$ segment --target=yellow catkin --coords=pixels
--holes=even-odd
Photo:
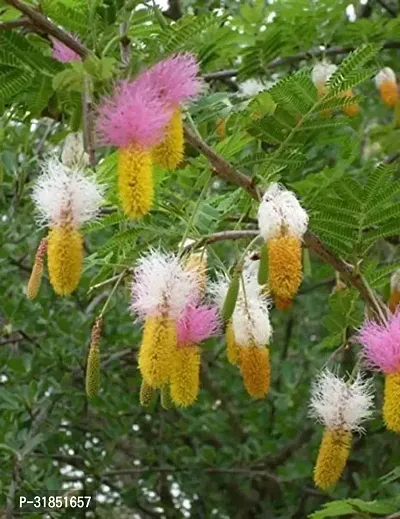
[[[140,389],[140,403],[142,407],[146,407],[150,405],[154,396],[155,392],[156,391],[143,380],[142,381]]]
[[[171,397],[170,385],[166,385],[161,388],[160,392],[161,396],[161,404],[162,408],[166,410],[171,409],[176,406],[175,405]]]
[[[94,397],[98,392],[100,388],[100,358],[99,345],[101,337],[102,319],[98,317],[92,329],[91,338],[86,369],[86,379],[85,383],[86,389],[86,393],[89,398]]]
[[[396,373],[392,373],[385,376],[384,402],[383,407],[383,418],[388,429],[395,432],[400,433],[400,372]]]
[[[154,192],[154,187],[151,152],[132,148],[125,149],[120,149],[118,153],[118,184],[119,196],[124,213],[131,219],[137,219],[141,218],[149,212],[153,206]]]
[[[392,81],[383,81],[379,87],[380,96],[385,105],[389,107],[389,108],[393,108],[396,104],[399,96],[397,84]]]
[[[142,342],[139,353],[138,365],[143,378],[147,384],[154,388],[160,388],[164,385],[169,383],[171,375],[171,364],[177,343],[177,332],[175,322],[166,316],[161,315],[148,318],[145,323]]]
[[[240,360],[239,351],[239,347],[235,340],[232,323],[230,321],[226,327],[225,336],[227,349],[226,349],[228,361],[233,365],[238,365]]]
[[[314,470],[314,479],[315,485],[323,490],[327,490],[336,484],[340,477],[345,467],[349,455],[351,444],[351,433],[347,431],[341,430],[326,429],[324,432],[318,455],[317,461]]]
[[[206,254],[198,253],[191,253],[188,257],[185,263],[185,271],[192,271],[196,273],[198,277],[198,285],[199,293],[202,294],[205,292],[207,281],[207,261]]]
[[[43,269],[44,259],[46,254],[47,248],[47,239],[45,238],[41,240],[41,241],[37,250],[34,263],[28,284],[27,289],[27,296],[31,301],[37,296],[40,288],[43,274]]]
[[[79,231],[74,229],[69,225],[56,227],[50,231],[48,239],[48,248],[47,252],[48,258],[48,268],[50,277],[50,281],[56,293],[60,295],[67,295],[72,293],[78,286],[82,270],[83,258],[83,242],[82,237]]]
[[[225,119],[221,118],[218,118],[216,121],[216,133],[220,140],[223,140],[226,136],[226,123]]]
[[[282,311],[286,310],[292,306],[292,299],[290,298],[283,298],[276,296],[274,300],[276,308]]]
[[[278,302],[283,300],[287,306],[289,300],[296,294],[300,284],[302,275],[301,252],[301,245],[300,241],[297,237],[286,235],[282,235],[268,241],[268,261],[269,287],[271,292]]]
[[[265,397],[268,393],[270,386],[270,370],[269,351],[267,347],[252,346],[240,347],[239,351],[240,355],[240,367],[245,387],[249,395],[254,398],[259,399]]]
[[[182,117],[179,109],[174,112],[165,131],[165,135],[164,140],[153,149],[153,159],[156,164],[163,168],[170,170],[175,170],[182,160],[184,153],[184,142]]]
[[[172,359],[172,369],[170,390],[172,401],[178,406],[183,407],[187,407],[194,403],[198,395],[199,389],[200,367],[200,351],[198,347],[194,345],[186,345],[177,347]]]
[[[352,117],[358,114],[359,112],[359,107],[358,103],[355,102],[347,105],[343,107],[343,111],[347,116]],[[344,98],[345,97],[349,97],[350,98],[354,97],[354,94],[352,90],[348,90],[343,93]]]

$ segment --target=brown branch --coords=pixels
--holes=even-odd
[[[265,69],[266,71],[290,64],[295,63],[299,61],[306,60],[323,56],[335,56],[349,53],[355,50],[356,46],[333,46],[326,49],[316,48],[310,49],[307,51],[287,56],[277,58],[266,64]],[[239,74],[237,69],[228,69],[226,70],[217,71],[202,75],[206,81],[235,77]],[[390,41],[383,43],[382,48],[385,49],[396,49],[400,48],[400,42],[396,41]]]
[[[379,320],[384,320],[385,310],[371,290],[365,283],[361,275],[357,272],[353,266],[347,263],[335,255],[331,250],[327,248],[315,234],[308,230],[303,237],[305,246],[309,248],[320,258],[331,265],[333,268],[341,274],[343,280],[347,282],[359,291],[360,295],[371,308]],[[192,130],[185,126],[185,135],[187,142],[200,152],[208,159],[216,174],[225,180],[241,187],[247,191],[252,198],[259,201],[262,194],[260,190],[256,187],[254,179],[244,174],[227,161],[213,149],[205,143],[203,139]],[[220,239],[224,239],[221,235]]]
[[[38,11],[29,6],[20,0],[3,0],[8,4],[19,10],[30,19],[33,25],[40,30],[52,36],[61,42],[81,56],[84,60],[89,55],[89,51],[85,45],[76,40],[70,35]]]

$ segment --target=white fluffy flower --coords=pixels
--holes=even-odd
[[[38,220],[42,223],[52,226],[61,224],[67,219],[77,228],[87,221],[97,216],[99,208],[103,201],[103,187],[96,183],[94,179],[83,175],[80,171],[70,169],[64,165],[57,159],[52,157],[43,164],[42,173],[34,185],[32,197],[39,213]]]
[[[389,67],[384,67],[375,77],[375,81],[376,85],[379,89],[382,83],[387,82],[395,83],[396,85],[396,76],[394,70]]]
[[[337,69],[337,66],[326,61],[323,61],[316,64],[313,68],[311,74],[312,80],[314,84],[317,88],[323,87]]]
[[[262,347],[269,343],[272,333],[272,329],[269,319],[269,311],[270,301],[268,296],[262,292],[262,288],[258,283],[256,274],[254,269],[246,269],[242,272],[245,288],[244,292],[242,281],[240,281],[240,287],[235,309],[232,316],[232,324],[235,341],[242,346],[249,346],[252,344]],[[226,276],[220,276],[217,282],[211,285],[210,289],[218,306],[221,310],[225,301],[230,281]]]
[[[72,169],[80,169],[86,167],[89,163],[89,157],[87,153],[85,153],[83,140],[83,136],[81,132],[77,132],[68,134],[65,140],[61,157],[61,160],[64,165]]]
[[[264,195],[259,207],[258,214],[258,221],[260,232],[265,241],[266,241],[280,234],[282,228],[286,228],[289,233],[301,239],[307,229],[308,221],[308,216],[305,210],[302,208],[295,195],[291,192],[274,183],[269,188]]]
[[[361,422],[371,417],[374,397],[373,394],[373,388],[371,380],[366,380],[359,373],[351,384],[340,378],[328,370],[324,370],[319,376],[313,385],[310,406],[310,415],[330,429],[337,429],[362,432]]]
[[[185,271],[181,263],[180,258],[171,253],[164,253],[153,249],[149,254],[139,259],[137,266],[134,273],[134,280],[132,284],[132,310],[137,313],[143,318],[149,315],[156,314],[165,309],[166,309],[171,317],[178,319],[187,304],[191,301],[195,299],[198,293],[198,277],[195,272],[191,270]]]
[[[267,86],[262,81],[255,79],[249,79],[239,84],[239,95],[244,98],[252,97],[266,90]]]

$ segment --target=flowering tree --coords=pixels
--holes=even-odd
[[[6,519],[20,515],[20,496],[64,497],[59,508],[42,500],[40,512],[31,508],[29,517],[79,517],[184,517],[251,518],[400,517],[400,457],[397,446],[400,423],[400,300],[398,237],[400,226],[398,147],[400,104],[396,77],[400,44],[396,2],[328,0],[235,1],[173,0],[164,3],[130,0],[3,0],[0,16],[1,179],[2,289],[0,355],[0,511]],[[71,498],[90,496],[90,504],[77,511]]]

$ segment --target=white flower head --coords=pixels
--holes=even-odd
[[[379,88],[384,82],[388,82],[396,84],[396,75],[394,71],[389,67],[384,67],[375,77],[375,82],[377,87]]]
[[[256,274],[253,269],[247,270],[245,268],[242,274],[245,288],[243,291],[242,279],[240,283],[239,292],[235,308],[232,317],[232,327],[236,342],[242,346],[249,346],[253,344],[261,347],[269,343],[272,333],[272,329],[269,319],[269,314],[270,300],[267,294],[262,293],[262,288],[258,283]],[[220,275],[219,280],[209,287],[218,307],[222,310],[229,287],[230,281],[225,275]]]
[[[272,329],[269,318],[268,303],[267,298],[258,297],[257,299],[248,297],[246,300],[239,299],[232,317],[232,327],[236,343],[241,346],[248,346],[255,345],[260,347],[265,346],[269,343],[272,333]]]
[[[374,397],[372,382],[364,378],[359,373],[352,383],[348,383],[328,370],[324,370],[319,376],[312,386],[312,394],[310,404],[310,415],[330,429],[337,429],[362,432],[361,422],[371,417]]]
[[[337,65],[325,61],[323,61],[316,64],[313,68],[311,74],[312,80],[317,89],[318,88],[323,87],[337,69]]]
[[[198,275],[192,270],[185,270],[179,257],[171,253],[166,253],[153,249],[149,254],[139,259],[138,263],[135,269],[131,292],[132,298],[132,311],[137,312],[141,318],[151,315],[155,315],[162,311],[166,310],[171,318],[178,319],[188,303],[195,300],[198,294]]]
[[[282,229],[286,229],[289,233],[301,239],[307,229],[308,223],[308,217],[307,213],[301,206],[294,193],[283,188],[274,182],[265,193],[259,207],[258,214],[258,221],[260,232],[265,241],[266,241],[280,234]]]
[[[34,185],[32,197],[38,211],[38,219],[40,223],[53,226],[62,224],[67,219],[76,229],[84,223],[96,217],[103,200],[104,187],[98,184],[93,177],[84,176],[80,171],[70,169],[61,163],[57,158],[51,157],[42,165],[42,173]]]
[[[245,98],[252,97],[266,90],[268,86],[261,81],[253,78],[254,79],[249,79],[239,84],[239,96]]]
[[[68,134],[65,140],[62,152],[61,158],[61,162],[66,166],[72,169],[80,169],[86,167],[89,163],[89,156],[85,152],[82,132],[77,132]]]
[[[400,270],[396,270],[392,275],[391,278],[391,290],[393,291],[400,292]]]

